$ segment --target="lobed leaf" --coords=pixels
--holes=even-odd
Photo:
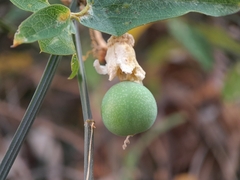
[[[51,5],[40,10],[33,14],[21,23],[16,33],[15,32],[14,41],[12,47],[15,47],[23,43],[30,43],[39,40],[43,39],[52,38],[61,34],[64,29],[71,24],[70,15],[70,9],[62,5]]]
[[[88,11],[88,13],[80,18],[80,23],[88,27],[110,34],[117,36],[121,35],[133,28],[144,24],[156,21],[175,17],[183,15],[190,12],[197,12],[212,16],[223,16],[229,14],[234,13],[240,10],[240,0],[147,0],[149,1],[143,0],[89,0],[90,8]]]
[[[21,9],[26,11],[35,12],[50,5],[48,1],[49,0],[10,0],[14,5]]]

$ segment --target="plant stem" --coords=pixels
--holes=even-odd
[[[0,180],[5,180],[13,164],[16,157],[20,150],[22,144],[27,134],[30,129],[39,110],[43,101],[47,91],[51,83],[53,78],[56,71],[56,69],[60,61],[60,56],[57,56],[54,55],[50,56],[49,60],[42,77],[38,86],[27,109],[23,118],[16,132],[6,153],[0,165]]]
[[[93,180],[93,149],[94,131],[95,125],[94,127],[95,122],[92,119],[92,115],[91,111],[89,98],[87,84],[85,71],[84,64],[82,57],[82,50],[81,45],[80,34],[78,26],[78,22],[77,24],[75,20],[75,25],[76,33],[73,37],[76,49],[76,53],[79,61],[79,70],[77,76],[78,83],[82,108],[84,123],[84,180]],[[71,6],[71,11],[73,12],[78,8],[77,5],[76,0],[73,0]],[[86,9],[90,7],[85,8]]]
[[[77,24],[75,21],[76,34],[74,38],[75,40],[75,44],[80,67],[78,72],[77,79],[78,77],[80,95],[81,99],[82,109],[85,126],[84,131],[85,131],[84,136],[84,179],[87,180],[92,180],[93,178],[93,143],[94,131],[95,125],[94,127],[94,122],[92,119],[92,115],[91,111],[89,98],[85,72],[83,59],[82,58],[82,54],[80,36],[79,29]]]
[[[88,4],[84,7],[85,8],[80,11],[81,12],[75,13],[71,13],[71,18],[75,19],[79,21],[79,18],[87,14],[88,10],[90,9],[90,5],[87,3]]]

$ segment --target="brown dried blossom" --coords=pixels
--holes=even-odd
[[[94,66],[96,70],[99,74],[108,74],[109,76],[109,81],[113,80],[117,75],[120,81],[132,81],[140,83],[142,83],[142,81],[145,77],[145,72],[138,63],[136,59],[136,55],[134,49],[133,50],[134,43],[134,39],[132,35],[126,33],[126,34],[123,35],[118,37],[112,36],[109,39],[107,43],[108,50],[105,58],[106,62],[106,65],[100,65],[99,60],[95,60],[94,62]]]

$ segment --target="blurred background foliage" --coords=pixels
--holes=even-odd
[[[97,74],[93,66],[94,57],[90,54],[86,59],[85,64],[94,120],[96,121],[95,138],[95,164],[94,169],[95,179],[104,180],[120,179],[129,180],[233,180],[240,179],[239,165],[240,149],[240,63],[240,13],[222,17],[211,17],[195,13],[191,13],[180,17],[145,25],[130,31],[136,41],[135,48],[138,61],[147,74],[144,83],[152,92],[157,100],[159,113],[154,127],[144,133],[131,137],[131,143],[124,152],[121,148],[125,138],[116,136],[107,131],[102,122],[100,111],[101,100],[106,91],[119,80],[109,82],[108,77]],[[48,180],[75,180],[83,179],[83,123],[77,83],[76,79],[68,80],[70,73],[70,56],[63,57],[54,80],[35,122],[9,175],[9,180]],[[0,0],[0,158],[2,158],[16,130],[43,72],[49,55],[41,53],[37,43],[25,44],[13,49],[10,48],[17,25],[31,14],[18,9],[8,1]],[[92,49],[90,36],[87,28],[81,26],[81,40],[84,54],[87,55]],[[104,39],[108,39],[109,35],[103,33]],[[52,0],[51,3],[62,3],[57,0]]]

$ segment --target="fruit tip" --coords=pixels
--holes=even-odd
[[[124,141],[124,145],[123,143],[122,147],[124,151],[127,147],[127,144],[130,144],[130,142],[129,138],[133,136],[134,135],[128,135]]]

